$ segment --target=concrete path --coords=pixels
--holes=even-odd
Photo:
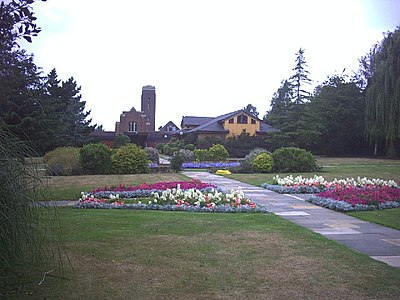
[[[363,221],[347,215],[314,205],[304,201],[311,195],[296,195],[280,194],[258,187],[230,179],[205,172],[182,172],[186,176],[219,186],[222,190],[227,191],[241,187],[245,195],[257,203],[263,205],[272,212],[298,225],[305,227],[330,239],[345,245],[354,250],[368,255],[374,259],[384,262],[393,267],[400,268],[400,231]]]

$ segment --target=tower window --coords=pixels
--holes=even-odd
[[[129,122],[128,125],[128,132],[138,132],[137,127],[137,123],[135,122]]]
[[[248,124],[248,117],[245,115],[240,115],[238,116],[237,117],[237,123],[240,124]]]

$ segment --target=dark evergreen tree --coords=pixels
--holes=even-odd
[[[365,137],[364,119],[365,103],[362,91],[356,81],[352,80],[347,80],[346,76],[336,75],[331,77],[321,85],[317,87],[311,101],[305,105],[304,113],[301,119],[302,125],[302,129],[301,134],[303,138],[304,142],[308,142],[307,148],[329,155],[351,155],[366,154],[370,149]]]
[[[256,107],[251,104],[249,104],[242,109],[246,111],[249,113],[254,116],[258,118],[259,114],[259,112],[258,112]]]
[[[309,72],[306,68],[307,66],[306,61],[304,55],[304,49],[300,48],[296,55],[296,66],[292,69],[296,73],[290,77],[290,81],[294,90],[294,104],[301,104],[305,102],[309,97],[311,93],[306,90],[305,86],[311,84],[311,79],[308,78]]]

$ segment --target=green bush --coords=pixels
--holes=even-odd
[[[183,162],[184,162],[184,157],[181,153],[177,152],[172,158],[170,162],[170,168],[175,172],[177,172],[181,170]]]
[[[219,144],[216,144],[209,148],[208,151],[209,160],[216,161],[224,161],[229,157],[229,153],[228,152],[223,145]]]
[[[185,151],[186,150],[194,151],[195,149],[195,145],[193,144],[186,144],[184,147]]]
[[[191,162],[195,160],[195,156],[193,152],[193,151],[185,149],[181,149],[178,153],[182,155],[184,160],[184,162]]]
[[[149,173],[149,166],[148,168],[149,161],[146,152],[142,149],[140,149],[137,145],[133,144],[128,144],[118,149],[116,149],[112,156],[112,167],[113,173],[120,174],[128,174]]]
[[[261,148],[256,148],[252,150],[251,151],[245,158],[241,163],[241,172],[244,173],[251,173],[255,171],[253,167],[253,162],[254,160],[259,154],[264,153],[271,155],[271,153],[265,149]]]
[[[129,143],[130,143],[130,138],[127,136],[123,134],[120,134],[114,139],[112,147],[114,149],[120,148],[120,147],[125,145]]]
[[[145,147],[145,151],[149,160],[153,163],[158,164],[159,162],[159,155],[158,150],[152,147]]]
[[[274,151],[272,155],[273,160],[274,164],[274,171],[279,172],[309,172],[314,171],[318,169],[318,167],[312,153],[303,149],[292,147],[283,147]]]
[[[193,152],[195,157],[195,161],[205,161],[209,160],[209,156],[208,151],[207,149],[195,149]]]
[[[45,164],[47,165],[48,171],[51,175],[76,175],[81,174],[82,170],[80,159],[80,149],[73,147],[59,147],[52,151],[46,153],[43,159]]]
[[[163,154],[167,155],[172,156],[177,152],[179,151],[179,148],[171,146],[172,145],[166,144],[163,149]]]
[[[156,148],[158,152],[164,154],[164,151],[163,151],[166,144],[164,143],[160,143],[156,145]]]
[[[80,160],[84,173],[89,174],[109,174],[111,171],[111,151],[106,145],[98,143],[99,144],[88,144],[82,147],[80,151]]]
[[[254,158],[253,163],[253,167],[254,171],[262,173],[268,173],[272,171],[273,167],[273,160],[271,155],[267,153],[261,153]]]

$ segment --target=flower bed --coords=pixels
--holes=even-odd
[[[353,187],[341,188],[333,190],[328,190],[311,197],[308,201],[317,205],[340,211],[369,210],[400,207],[400,189],[394,187],[384,186],[370,186],[366,187]]]
[[[216,188],[217,186],[208,183],[204,183],[199,180],[191,180],[189,181],[163,182],[153,183],[155,184],[150,184],[144,183],[139,185],[133,186],[132,185],[128,186],[121,184],[117,186],[108,186],[94,190],[90,193],[95,193],[105,191],[110,191],[117,192],[126,191],[149,190],[163,190],[176,188],[178,187],[183,190],[191,189],[196,188],[194,189]]]
[[[282,178],[281,179],[278,175],[273,178],[273,184],[271,185],[266,183],[261,185],[262,187],[282,194],[303,193],[318,193],[329,190],[343,189],[350,187],[378,187],[376,186],[385,187],[390,187],[397,188],[398,184],[393,180],[386,181],[379,179],[358,178],[335,179],[329,182],[324,179],[324,177],[315,175],[311,178],[306,178],[301,176],[293,177],[292,175]]]
[[[130,190],[121,190],[121,186],[113,191],[100,190],[98,189],[93,193],[82,193],[82,197],[75,206],[77,208],[101,208],[136,209],[186,211],[225,212],[268,212],[263,206],[259,206],[244,196],[243,192],[239,190],[228,193],[222,193],[219,189],[214,186],[196,181],[195,185],[204,188],[184,188],[189,186],[188,182],[182,187],[179,183],[175,185],[171,183],[164,182],[153,185],[146,185],[150,188],[156,187],[177,186],[173,188],[157,189],[144,189],[142,184],[140,190],[130,186]]]
[[[182,168],[185,169],[198,169],[217,168],[224,168],[239,167],[241,163],[237,162],[187,162],[182,164]]]

